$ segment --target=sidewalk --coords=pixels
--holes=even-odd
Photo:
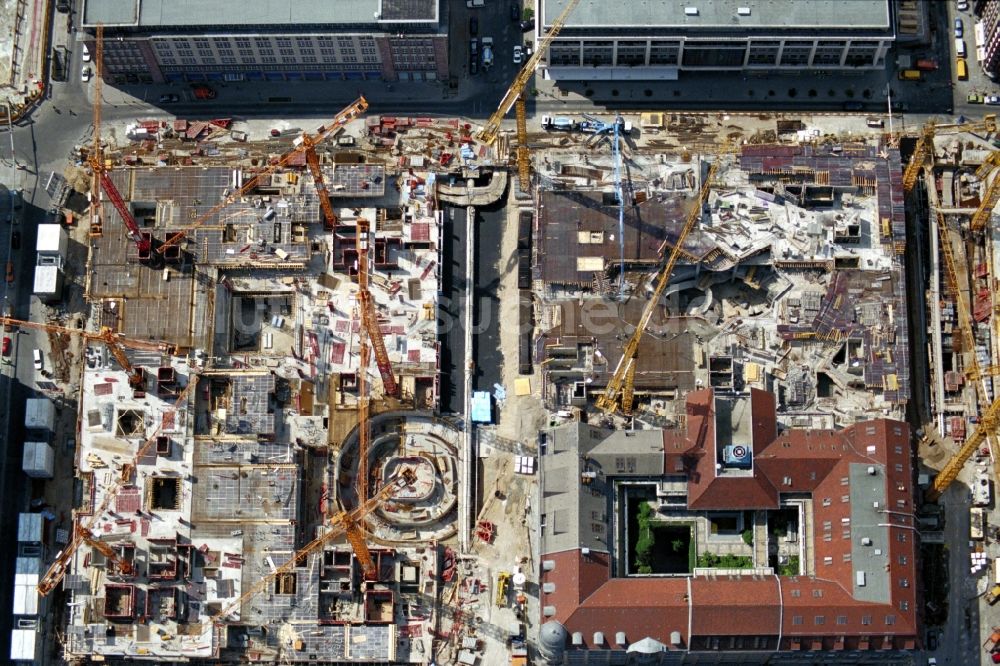
[[[199,102],[203,107],[212,108],[224,104],[278,104],[283,103],[314,104],[321,109],[331,109],[347,104],[363,94],[374,108],[379,105],[397,105],[403,102],[414,102],[413,115],[417,115],[421,104],[448,104],[457,105],[493,93],[499,102],[500,92],[492,93],[494,88],[478,80],[461,80],[456,88],[450,88],[446,82],[406,82],[356,81],[274,82],[249,81],[241,82],[210,82],[206,83],[218,92],[217,98],[211,102]],[[139,102],[156,103],[162,94],[179,94],[182,104],[196,102],[190,84],[182,83],[164,84],[125,84],[114,87],[104,84],[104,104],[127,104]],[[170,112],[169,105],[163,109]]]

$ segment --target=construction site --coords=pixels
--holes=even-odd
[[[87,174],[91,204],[74,234],[86,247],[82,311],[48,324],[0,318],[5,325],[48,333],[56,380],[77,387],[73,513],[46,519],[46,549],[35,566],[35,617],[54,598],[59,656],[69,662],[560,664],[804,663],[888,663],[927,648],[925,627],[955,621],[923,600],[947,603],[947,585],[921,584],[929,566],[977,575],[984,619],[999,594],[980,564],[1000,560],[989,518],[1000,408],[991,385],[1000,361],[993,295],[995,252],[990,221],[1000,197],[1000,143],[994,117],[960,124],[928,123],[916,137],[884,130],[881,117],[647,113],[528,117],[523,89],[573,1],[520,71],[497,111],[487,121],[380,115],[362,96],[312,130],[285,137],[263,120],[135,120],[103,130],[97,104],[93,141],[75,148],[73,171]],[[930,508],[953,511],[960,486],[972,486],[982,531],[945,558],[920,540]],[[101,27],[94,60],[100,76]]]

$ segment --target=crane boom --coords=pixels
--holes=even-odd
[[[580,0],[568,0],[563,10],[550,27],[549,31],[538,40],[535,51],[526,61],[502,99],[498,107],[486,122],[476,137],[481,141],[492,145],[498,137],[502,120],[512,107],[530,78],[534,75],[534,71],[547,49],[552,40],[559,34],[570,14]]]
[[[920,171],[929,156],[933,155],[934,124],[928,123],[925,127],[916,145],[904,172],[903,177],[903,185],[905,193],[909,193],[915,185]]]
[[[357,531],[357,526],[373,511],[407,485],[415,482],[415,474],[408,468],[404,468],[400,474],[390,479],[368,500],[349,512],[342,512],[330,518],[327,531],[313,540],[296,552],[283,564],[274,568],[270,573],[259,578],[238,598],[213,615],[206,624],[214,624],[225,618],[246,601],[262,591],[279,575],[290,573],[297,567],[302,566],[304,559],[312,553],[317,551],[334,538],[346,532],[353,547],[355,542],[350,538],[352,531]]]
[[[332,231],[336,225],[337,217],[334,212],[319,163],[319,159],[315,149],[315,140],[307,134],[303,134],[302,140],[305,147],[306,162],[312,174],[324,219],[325,228]]]
[[[969,305],[964,297],[958,280],[957,261],[954,255],[947,225],[943,214],[939,209],[936,189],[932,182],[928,188],[928,202],[937,222],[941,255],[944,260],[949,290],[954,298],[956,311],[969,373],[976,377],[975,386],[982,414],[977,428],[935,477],[934,482],[927,494],[928,499],[936,499],[956,478],[965,464],[984,440],[993,447],[992,437],[1000,420],[1000,399],[990,402],[983,384],[985,377],[978,364],[975,338]],[[994,465],[999,464],[995,458]]]
[[[102,188],[121,217],[127,229],[129,237],[138,249],[140,259],[148,258],[151,247],[151,241],[148,235],[144,236],[119,191],[102,165],[94,164],[94,168],[98,173]]]
[[[222,201],[194,220],[189,226],[173,235],[157,248],[156,252],[162,253],[169,247],[177,244],[190,232],[210,220],[221,211],[254,189],[262,178],[271,174],[287,164],[292,158],[307,149],[307,141],[300,141],[277,160],[252,177],[232,193],[225,197]],[[367,110],[369,102],[361,95],[357,100],[343,109],[327,124],[319,127],[311,140],[314,146],[324,140],[345,124]]]
[[[122,369],[129,374],[129,383],[134,387],[142,383],[142,372],[132,365],[124,351],[123,347],[148,351],[157,351],[173,355],[176,350],[171,344],[148,341],[143,341],[126,338],[118,334],[108,327],[102,327],[101,332],[93,332],[50,324],[20,320],[7,317],[0,317],[0,324],[29,328],[67,335],[78,335],[89,341],[99,341],[105,344]]]
[[[986,192],[980,205],[972,216],[970,225],[973,232],[977,232],[982,231],[986,226],[998,202],[1000,202],[1000,175],[995,175],[988,186]]]
[[[621,128],[624,121],[620,116],[616,116],[613,130],[612,145],[613,177],[616,198],[618,203],[618,228],[620,251],[619,299],[624,299],[625,275],[625,247],[624,218],[625,202],[622,179]]]
[[[123,465],[121,472],[112,485],[107,490],[102,501],[87,519],[79,521],[74,532],[74,537],[57,556],[37,585],[37,589],[42,596],[46,596],[56,587],[66,574],[67,568],[81,544],[87,540],[83,535],[89,535],[99,519],[103,516],[120,489],[130,480],[133,471],[146,453],[154,444],[163,427],[162,419],[160,424],[138,449],[132,461]],[[181,391],[173,405],[175,409],[183,403],[197,384],[198,376],[192,375],[186,387]]]
[[[729,151],[728,142],[713,162],[703,183],[694,206],[689,213],[682,229],[661,272],[652,296],[648,300],[636,328],[624,349],[616,369],[604,391],[597,399],[596,403],[598,407],[607,413],[613,412],[621,406],[626,406],[621,402],[627,378],[634,377],[633,367],[642,336],[670,280],[674,268],[681,254],[681,247],[699,219],[710,190],[710,186],[723,155]],[[624,403],[631,403],[632,388],[628,387]]]
[[[369,290],[368,256],[369,250],[369,222],[362,218],[358,218],[356,232],[357,236],[356,243],[358,254],[359,302],[362,319],[362,327],[366,332],[375,354],[376,361],[383,383],[384,394],[397,398],[399,394],[399,386],[394,377],[392,367],[380,328],[376,316],[374,302]],[[362,366],[362,371],[367,370]]]

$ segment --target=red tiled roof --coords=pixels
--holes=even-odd
[[[690,393],[687,404],[688,439],[694,444],[686,459],[691,463],[688,472],[688,508],[701,510],[718,509],[769,509],[778,507],[777,492],[771,482],[761,475],[721,477],[716,477],[716,439],[714,393],[711,388]],[[762,426],[762,433],[767,425],[766,418]],[[772,414],[773,419],[773,402],[770,403]]]
[[[691,578],[691,595],[693,604],[691,636],[710,636],[719,634],[722,627],[727,635],[777,635],[781,617],[779,601],[780,597],[778,581],[775,577],[753,578],[754,577],[725,577],[716,579],[701,577]]]
[[[563,624],[570,633],[581,632],[584,646],[592,647],[595,632],[603,632],[605,646],[613,646],[618,632],[625,632],[627,642],[633,642],[649,637],[670,646],[670,634],[675,631],[681,633],[681,644],[687,644],[688,615],[687,582],[684,578],[671,577],[647,579],[612,579],[602,586],[583,602]]]
[[[588,597],[610,580],[608,553],[592,552],[585,556],[579,549],[557,553],[546,554],[543,559],[553,561],[554,569],[542,572],[542,583],[551,582],[556,586],[553,592],[543,592],[541,606],[555,606],[556,612],[555,619],[562,622]]]
[[[775,397],[772,393],[757,389],[751,389],[750,393],[751,413],[751,434],[754,456],[761,451],[777,437],[776,407]]]
[[[668,645],[671,632],[680,632],[683,644],[710,636],[783,636],[781,650],[851,650],[888,647],[912,649],[918,627],[916,589],[916,540],[912,532],[912,466],[907,425],[885,419],[860,423],[840,431],[790,431],[777,437],[773,398],[759,392],[750,393],[755,476],[716,476],[714,405],[711,389],[689,393],[687,407],[687,430],[664,430],[664,470],[666,474],[688,473],[688,508],[736,509],[778,506],[778,492],[813,492],[813,533],[815,576],[722,577],[610,578],[607,553],[583,555],[577,550],[543,555],[556,566],[542,573],[542,583],[554,583],[554,592],[543,592],[541,607],[555,606],[555,618],[571,633],[581,632],[584,647],[593,647],[593,633],[602,631],[606,646],[612,646],[617,632],[624,631],[630,642],[648,636]],[[843,477],[849,477],[851,464],[880,464],[885,471],[886,502],[898,512],[887,514],[890,603],[882,604],[853,599],[853,570],[850,558],[852,538],[841,538],[845,518],[850,518],[850,502],[844,502]],[[821,526],[827,522],[836,527],[836,538],[826,541]],[[690,602],[690,637],[687,632]]]

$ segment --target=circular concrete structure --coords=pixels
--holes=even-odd
[[[416,481],[385,502],[365,519],[372,541],[388,543],[424,542],[449,537],[456,532],[455,518],[457,505],[458,467],[457,451],[461,440],[461,432],[447,421],[433,416],[412,412],[392,412],[377,415],[370,420],[370,443],[368,455],[368,480],[369,496],[405,468],[415,473]],[[340,510],[351,510],[357,506],[358,432],[356,428],[344,441],[333,467],[333,482],[329,486],[336,489],[334,499]]]

